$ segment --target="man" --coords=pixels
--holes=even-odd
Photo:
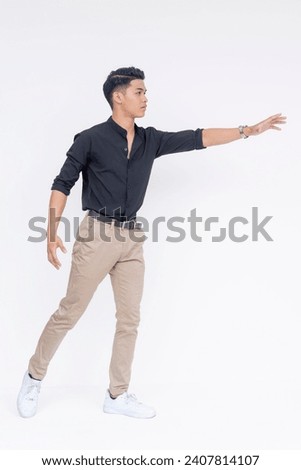
[[[54,180],[50,199],[47,238],[48,261],[58,270],[61,265],[56,253],[58,248],[66,252],[63,242],[57,235],[57,229],[70,191],[82,172],[83,183],[82,196],[82,208],[86,213],[80,225],[73,248],[71,270],[66,295],[61,301],[58,308],[50,318],[43,331],[24,377],[17,404],[21,417],[32,417],[36,413],[41,382],[45,377],[49,363],[67,332],[74,326],[86,309],[97,287],[106,275],[110,275],[116,306],[116,328],[109,371],[110,383],[104,399],[103,411],[140,418],[150,418],[156,415],[154,409],[138,401],[134,395],[128,393],[135,344],[140,317],[140,304],[142,295],[144,271],[143,244],[146,235],[136,220],[136,215],[143,202],[154,160],[162,155],[200,149],[260,134],[269,129],[280,130],[279,124],[284,124],[286,118],[277,114],[253,126],[241,126],[237,128],[188,130],[177,132],[162,132],[152,127],[142,128],[135,125],[135,119],[144,116],[147,104],[144,72],[134,67],[121,68],[111,72],[103,86],[105,96],[112,110],[112,114],[108,120],[76,134],[60,172]]]

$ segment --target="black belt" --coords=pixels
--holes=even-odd
[[[100,221],[107,223],[113,224],[119,227],[125,228],[129,229],[142,228],[142,226],[141,222],[138,222],[134,219],[126,221],[121,221],[117,219],[106,216],[100,213],[93,210],[89,210],[88,215]]]

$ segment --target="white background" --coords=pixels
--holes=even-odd
[[[1,263],[0,448],[5,449],[178,449],[183,448],[300,449],[300,227],[300,34],[301,1],[255,0],[250,2],[207,0],[113,0],[9,0],[1,2]],[[158,416],[149,422],[102,414],[101,408],[108,378],[115,310],[109,278],[105,279],[76,328],[66,338],[52,362],[42,388],[38,415],[30,421],[17,417],[15,401],[29,359],[43,327],[65,293],[69,273],[73,240],[67,244],[68,254],[58,253],[63,265],[58,272],[46,260],[46,243],[28,243],[30,217],[46,217],[51,184],[61,168],[75,133],[107,119],[111,111],[102,94],[102,85],[110,71],[130,64],[145,70],[149,104],[146,117],[136,124],[171,131],[201,127],[235,127],[241,124],[253,124],[278,111],[288,116],[288,123],[282,132],[271,131],[259,137],[201,151],[162,157],[155,162],[145,201],[139,215],[152,220],[158,216],[187,218],[194,207],[202,218],[218,216],[225,227],[232,216],[242,216],[251,221],[251,207],[259,207],[259,217],[274,216],[266,228],[275,241],[269,243],[260,236],[259,241],[213,243],[200,225],[205,241],[196,243],[189,236],[189,226],[186,222],[187,238],[181,243],[167,242],[168,229],[162,224],[158,243],[145,241],[146,273],[141,322],[130,391],[157,408]],[[64,216],[82,218],[80,179],[70,194]],[[250,227],[239,227],[238,234],[250,233]]]

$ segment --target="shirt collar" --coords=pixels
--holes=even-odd
[[[121,135],[126,138],[127,136],[127,131],[113,120],[112,116],[111,115],[107,121],[110,126]],[[138,126],[134,122],[135,132],[138,130]]]

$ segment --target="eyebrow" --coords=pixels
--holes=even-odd
[[[146,92],[147,92],[147,89],[145,88],[137,87],[136,90],[140,90]]]

